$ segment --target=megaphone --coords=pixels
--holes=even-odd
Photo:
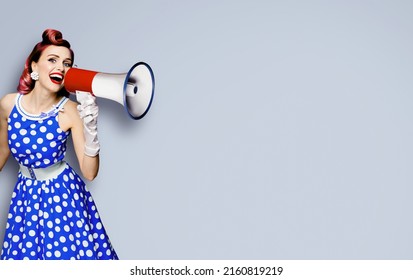
[[[138,62],[129,69],[128,73],[118,74],[103,73],[79,68],[70,68],[65,75],[64,84],[67,91],[71,93],[78,91],[83,91],[88,92],[95,96],[113,100],[123,105],[130,117],[134,119],[140,119],[146,115],[152,103],[155,84],[153,71],[149,65],[143,62]]]

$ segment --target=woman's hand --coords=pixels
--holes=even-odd
[[[97,130],[97,121],[99,109],[95,101],[96,97],[89,93],[80,91],[76,91],[76,97],[79,104],[77,107],[80,117],[83,121],[85,141],[85,147],[84,152],[87,156],[94,157],[99,153],[100,149],[100,144],[98,139]]]

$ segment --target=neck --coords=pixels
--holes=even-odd
[[[23,99],[24,103],[23,105],[26,111],[33,114],[40,114],[40,113],[49,111],[52,107],[53,105],[57,104],[60,98],[56,93],[44,91],[33,89],[30,93],[26,94]]]

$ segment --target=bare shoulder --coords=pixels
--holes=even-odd
[[[63,111],[59,113],[59,123],[61,127],[64,131],[66,131],[73,128],[80,120],[79,114],[77,108],[77,103],[69,99],[64,106],[64,110]]]
[[[70,113],[76,113],[76,114],[78,113],[77,108],[78,103],[74,102],[73,100],[69,99],[64,106],[64,110],[69,112]]]
[[[11,93],[4,95],[0,100],[0,114],[2,118],[7,118],[10,114],[13,107],[15,103],[15,100],[17,93]]]

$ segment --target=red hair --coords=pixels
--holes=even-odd
[[[43,51],[50,45],[61,46],[68,48],[71,54],[72,61],[74,61],[74,53],[68,41],[64,39],[61,32],[57,30],[51,29],[46,29],[42,35],[42,41],[36,44],[27,59],[22,73],[19,82],[17,89],[20,94],[26,94],[30,92],[34,87],[35,81],[31,80],[30,74],[32,70],[31,66],[32,62],[38,62],[39,59]],[[69,94],[63,87],[59,94],[67,96]]]

